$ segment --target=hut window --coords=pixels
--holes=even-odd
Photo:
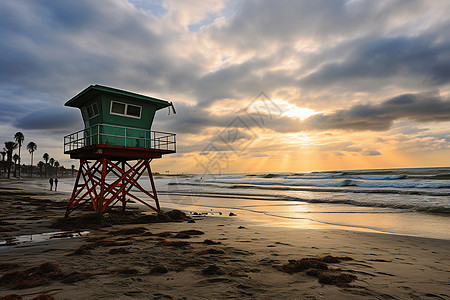
[[[133,105],[127,105],[127,115],[132,116],[139,118],[140,118],[141,114],[141,107]]]
[[[94,103],[90,105],[86,108],[88,116],[89,119],[93,118],[99,114],[98,108],[96,103]]]
[[[111,114],[126,116],[136,118],[141,118],[141,113],[142,107],[140,106],[133,105],[119,102],[115,101],[111,101]]]
[[[113,101],[112,104],[111,109],[111,113],[120,114],[124,115],[125,113],[125,107],[126,105],[122,103],[116,102]]]

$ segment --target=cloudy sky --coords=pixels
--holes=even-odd
[[[153,163],[157,171],[208,173],[298,171],[373,168],[450,166],[450,2],[446,0],[285,0],[211,1],[189,0],[69,0],[3,0],[0,8],[0,143],[11,140],[16,131],[24,132],[26,143],[33,140],[39,146],[35,156],[38,160],[45,151],[66,166],[77,163],[63,154],[63,136],[83,128],[79,110],[63,106],[66,101],[91,84],[100,84],[173,101],[178,114],[169,114],[166,109],[159,111],[153,129],[177,133],[177,152]],[[24,152],[23,162],[29,161],[29,154]]]

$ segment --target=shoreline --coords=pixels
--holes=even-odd
[[[0,281],[7,274],[35,268],[45,263],[57,264],[64,276],[78,276],[78,280],[68,283],[52,279],[41,285],[19,289],[8,285],[0,285],[0,297],[15,294],[29,300],[45,292],[56,299],[114,298],[129,299],[215,299],[235,298],[267,299],[284,297],[302,299],[336,298],[355,299],[401,299],[414,297],[422,299],[449,299],[447,279],[449,275],[450,241],[446,240],[379,233],[361,232],[329,228],[315,229],[273,227],[238,217],[197,216],[194,223],[180,222],[128,224],[116,224],[106,227],[90,229],[89,234],[71,238],[56,238],[30,244],[24,243],[8,247],[0,246],[0,265],[13,264],[21,265],[12,270],[0,269]],[[26,182],[0,180],[0,199],[2,206],[0,213],[2,228],[8,227],[11,231],[0,231],[0,241],[6,236],[59,231],[49,227],[54,221],[63,217],[67,192],[52,192],[32,187]],[[345,274],[357,277],[351,283],[335,284],[320,283],[317,277],[306,275],[307,271],[288,273],[283,271],[291,260],[318,259],[326,256],[351,258],[351,260],[328,264],[327,276]],[[186,230],[195,230],[205,233],[182,238],[180,232]],[[69,255],[78,249],[86,252],[79,255]],[[80,215],[89,211],[76,212]]]
[[[156,182],[161,206],[166,208],[177,209],[194,212],[222,213],[235,212],[246,220],[262,221],[271,226],[314,229],[321,228],[330,228],[355,231],[370,232],[434,238],[450,240],[450,224],[448,220],[448,214],[433,213],[425,211],[419,211],[386,207],[349,205],[344,203],[317,203],[305,201],[285,200],[265,201],[267,196],[259,195],[205,194],[191,194],[187,192],[180,193],[179,191],[171,192],[166,179],[158,182],[159,178]],[[68,200],[73,187],[73,179],[61,179],[58,186],[58,191],[66,191]],[[42,179],[38,180],[33,179],[32,184],[42,189],[48,188],[48,182]],[[144,199],[148,196],[142,195]]]

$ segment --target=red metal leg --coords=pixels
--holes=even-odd
[[[108,159],[104,158],[98,160],[91,165],[88,160],[80,160],[80,165],[71,199],[69,201],[66,212],[66,216],[79,207],[90,201],[95,211],[100,215],[110,209],[116,204],[120,202],[124,211],[126,207],[126,200],[127,196],[145,205],[160,213],[160,207],[150,166],[151,159],[142,159],[131,165],[125,161],[112,162]],[[152,193],[144,189],[137,181],[147,169],[152,189]],[[146,199],[141,199],[131,192],[132,188],[136,188],[155,201],[156,207],[149,204]],[[81,179],[85,182],[80,184]]]

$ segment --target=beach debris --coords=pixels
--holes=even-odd
[[[203,244],[210,245],[217,245],[222,243],[220,242],[216,242],[209,239],[205,239],[203,242]]]
[[[156,223],[160,223],[159,219],[158,219],[157,215],[153,214],[143,214],[139,216],[135,219],[136,224],[145,224]]]
[[[173,233],[171,232],[165,231],[167,232],[163,232],[155,234],[156,236],[161,237],[168,237],[173,235]]]
[[[218,266],[214,264],[212,264],[203,269],[202,272],[203,275],[222,275],[226,273]]]
[[[339,258],[329,255],[327,256],[326,256],[320,259],[322,261],[326,263],[338,263],[341,261],[338,259]]]
[[[328,274],[324,273],[319,276],[319,283],[331,285],[335,285],[341,287],[346,287],[350,283],[356,279],[357,279],[357,276],[345,273],[333,275],[335,274]]]
[[[392,262],[392,260],[378,259],[371,259],[368,261],[379,262]]]
[[[132,242],[127,241],[123,242],[114,241],[108,240],[100,240],[92,244],[86,244],[95,247],[93,248],[101,247],[105,247],[122,246],[127,246],[132,245]]]
[[[195,223],[197,222],[193,219],[192,219],[187,222],[188,223]]]
[[[350,257],[337,257],[329,255],[328,256],[315,258],[305,258],[298,260],[289,260],[288,264],[282,266],[282,271],[290,273],[300,272],[311,268],[316,269],[327,270],[328,268],[327,263],[339,263],[342,261],[348,261],[354,259]]]
[[[280,242],[275,242],[276,245],[280,245],[293,246],[291,244]]]
[[[64,273],[57,264],[48,263],[44,263],[36,267],[30,268],[26,270],[22,271],[16,271],[3,275],[0,279],[0,285],[15,289],[19,289],[30,288],[39,286],[51,283],[53,281],[57,280],[65,283],[66,279],[69,282],[77,278],[76,282],[77,281],[85,279],[86,275],[73,275],[73,273],[68,275],[64,274]]]
[[[238,229],[245,229],[247,228],[243,226],[239,226]]]
[[[191,229],[192,230],[188,230],[180,231],[179,233],[191,235],[201,235],[206,234],[203,231]]]
[[[151,274],[164,274],[168,272],[169,272],[169,270],[166,266],[162,265],[157,265],[153,267],[152,267],[149,272]]]
[[[82,245],[76,250],[75,251],[65,255],[65,256],[82,255],[88,255],[92,254],[91,250],[92,250],[99,247],[112,247],[116,246],[118,247],[123,246],[127,246],[132,245],[132,242],[122,242],[106,240],[97,240],[96,242]]]
[[[327,264],[332,263],[339,263],[342,261],[354,260],[350,257],[336,257],[330,255],[320,258],[305,258],[298,260],[289,260],[289,263],[281,266],[280,269],[282,271],[291,274],[306,271],[305,274],[313,277],[318,278],[319,283],[339,286],[340,287],[347,287],[353,280],[357,279],[357,276],[349,274],[343,273],[339,273],[340,269],[330,269]]]
[[[203,231],[195,230],[184,230],[179,232],[174,236],[172,237],[177,238],[185,239],[190,238],[191,238],[192,235],[201,235],[205,233]]]
[[[108,227],[112,225],[135,224],[161,223],[164,222],[178,222],[190,220],[192,219],[183,212],[178,210],[173,210],[156,214],[146,214],[142,212],[127,211],[123,212],[121,211],[111,210],[101,217],[97,214],[93,213],[89,213],[74,217],[67,217],[58,219],[52,226],[52,228],[56,228],[64,230],[70,230],[91,229],[104,227]]]
[[[187,239],[191,238],[191,235],[184,233],[179,233],[174,236],[172,237],[174,238]]]
[[[169,216],[167,213],[163,212],[161,212],[156,215],[158,222],[168,222],[173,221]]]
[[[225,254],[225,252],[223,250],[215,248],[211,248],[203,250],[202,250],[196,253],[199,255],[214,254]]]
[[[21,265],[16,263],[0,263],[0,271],[7,271],[21,267]]]
[[[318,277],[322,275],[322,271],[318,269],[311,269],[307,270],[305,274],[309,276],[315,277],[319,278]]]
[[[329,255],[322,258],[320,258],[320,260],[326,263],[340,263],[342,261],[346,261],[353,260],[353,258],[349,257],[336,257]]]
[[[130,251],[125,248],[114,248],[109,251],[109,254],[115,255],[116,254],[127,254],[131,253]]]
[[[156,243],[157,246],[169,246],[179,248],[184,248],[191,245],[189,242],[185,241],[172,241],[162,240]]]
[[[310,258],[302,258],[304,259],[296,260],[289,260],[288,264],[282,266],[281,269],[284,272],[292,274],[295,273],[304,271],[308,269],[314,268],[315,269],[327,270],[328,268],[327,264],[318,259]]]
[[[229,216],[236,216],[236,214],[232,212],[231,213],[230,211]]]
[[[65,230],[70,230],[91,229],[98,228],[104,225],[106,226],[107,224],[103,224],[102,219],[96,214],[89,213],[91,214],[85,214],[78,217],[74,217],[60,218],[50,227]]]
[[[191,220],[191,217],[190,217],[183,212],[179,210],[172,210],[167,212],[166,213],[166,214],[171,220],[176,221],[180,221]]]

